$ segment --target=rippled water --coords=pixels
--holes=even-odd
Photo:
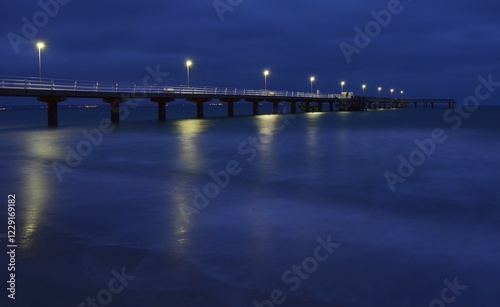
[[[270,301],[274,288],[282,291],[283,306],[429,306],[434,299],[440,300],[445,280],[467,286],[450,306],[499,306],[500,255],[500,107],[481,107],[456,130],[451,128],[456,121],[442,119],[446,109],[383,110],[354,113],[318,113],[291,115],[244,116],[235,118],[213,117],[202,120],[174,118],[194,115],[194,107],[168,107],[168,122],[156,122],[156,108],[138,108],[111,133],[96,134],[100,120],[110,115],[108,108],[60,110],[60,128],[45,129],[45,109],[0,111],[0,190],[5,200],[8,193],[16,193],[18,200],[18,277],[16,306],[78,306],[108,287],[114,270],[136,276],[111,301],[112,306],[255,306],[254,302]],[[399,156],[409,161],[412,152],[419,149],[414,141],[430,139],[435,128],[443,129],[446,140],[435,148],[404,182],[397,182],[393,193],[384,176],[388,171],[398,176]],[[283,279],[284,274],[314,255],[319,238],[340,244],[330,256],[306,275],[290,274],[297,279]],[[225,115],[225,107],[209,107],[208,116]],[[67,155],[73,150],[82,153],[81,161]],[[237,114],[250,113],[248,107],[238,106]],[[93,136],[95,144],[89,143],[84,131]],[[4,206],[1,225],[6,225],[6,211]]]

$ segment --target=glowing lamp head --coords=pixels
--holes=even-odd
[[[311,82],[315,81],[315,77],[311,77],[310,80]]]
[[[363,83],[362,88],[365,89],[366,87],[365,83],[364,85]]]
[[[343,87],[345,85],[345,81],[342,81],[341,84]]]
[[[187,67],[191,67],[193,64],[194,63],[190,60],[188,60],[187,59],[186,64]]]
[[[391,95],[394,91],[394,89],[390,89]]]
[[[264,72],[264,76],[268,76],[270,73],[270,71],[269,70],[265,70]]]
[[[400,93],[403,94],[404,92],[402,89]]]
[[[42,42],[38,42],[36,45],[38,49],[42,49],[45,48],[45,44]]]
[[[381,91],[382,89],[382,87],[378,87],[378,91]]]

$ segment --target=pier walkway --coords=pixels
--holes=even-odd
[[[259,115],[259,103],[267,101],[273,104],[273,113],[278,113],[278,103],[290,103],[290,113],[297,113],[297,106],[305,112],[322,112],[324,103],[328,105],[328,111],[361,111],[367,109],[390,108],[406,108],[412,104],[416,109],[418,105],[433,108],[435,104],[447,104],[449,108],[455,108],[456,102],[452,99],[420,99],[356,96],[346,99],[339,94],[321,94],[293,91],[258,90],[217,87],[158,86],[146,86],[134,84],[118,83],[105,83],[86,81],[77,81],[50,79],[0,77],[0,97],[34,97],[39,101],[47,104],[47,116],[48,126],[58,126],[58,104],[65,101],[69,98],[99,99],[110,104],[111,114],[111,121],[115,123],[119,122],[119,105],[131,99],[148,99],[158,105],[158,120],[166,120],[166,105],[176,100],[183,99],[196,104],[198,118],[204,118],[204,104],[214,100],[227,104],[227,113],[229,117],[234,116],[234,103],[241,101],[253,103],[253,115]]]

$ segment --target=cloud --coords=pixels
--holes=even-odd
[[[317,75],[316,86],[325,92],[336,91],[340,78],[349,78],[354,82],[385,85],[398,84],[408,92],[419,96],[445,94],[459,98],[467,94],[463,85],[474,80],[476,75],[490,73],[500,66],[497,56],[500,23],[496,15],[500,8],[500,4],[489,1],[400,1],[405,11],[393,17],[391,24],[372,40],[371,44],[347,64],[339,47],[341,41],[353,41],[355,26],[362,27],[373,18],[369,11],[386,9],[388,2],[379,0],[331,1],[321,0],[309,2],[296,0],[284,1],[245,0],[224,15],[224,22],[220,21],[211,1],[192,0],[171,2],[154,0],[145,2],[106,0],[73,1],[60,8],[60,12],[45,27],[41,28],[36,38],[45,40],[48,46],[43,55],[45,74],[54,77],[111,81],[123,78],[125,82],[142,77],[145,66],[160,64],[171,72],[170,83],[179,84],[185,80],[183,63],[188,56],[194,59],[193,82],[200,85],[224,85],[250,88],[261,87],[261,71],[267,66],[273,73],[269,80],[272,87],[293,90],[307,90],[309,74]],[[11,2],[8,13],[0,22],[3,39],[0,54],[5,61],[2,75],[36,75],[37,52],[33,45],[25,45],[19,54],[14,53],[8,42],[7,34],[12,31],[20,32],[22,16],[30,17],[41,8],[35,3]],[[432,74],[440,77],[442,85],[437,91],[434,77],[421,78]]]

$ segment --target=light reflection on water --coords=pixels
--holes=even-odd
[[[41,218],[42,218],[47,206],[50,206],[50,202],[54,188],[53,181],[48,178],[46,174],[47,170],[46,166],[47,162],[57,158],[63,154],[59,144],[57,143],[56,134],[52,131],[37,131],[32,133],[27,132],[22,135],[22,137],[28,159],[22,164],[21,169],[23,184],[20,194],[23,200],[24,221],[25,225],[22,229],[21,249],[29,250],[32,244]],[[46,162],[41,165],[40,161]]]
[[[170,213],[174,220],[175,242],[176,242],[175,249],[179,255],[186,255],[186,249],[189,245],[190,241],[189,234],[191,223],[196,217],[190,209],[197,210],[193,205],[193,195],[192,186],[194,182],[183,177],[172,183],[173,187],[168,190],[169,203],[172,205]],[[202,134],[206,129],[208,125],[207,121],[192,119],[180,120],[175,122],[175,131],[178,137],[178,156],[173,159],[183,164],[182,168],[186,170],[196,171],[203,168],[204,158],[203,149],[200,145]],[[171,157],[166,158],[171,159]]]
[[[201,162],[201,153],[200,149],[198,145],[200,134],[204,132],[206,125],[203,121],[192,119],[188,119],[184,120],[179,120],[175,122],[176,132],[180,140],[179,146],[180,150],[178,159],[183,163],[185,168],[192,169],[198,169],[202,167]]]
[[[421,123],[422,113],[380,112],[299,115],[280,131],[282,114],[230,119],[182,120],[159,124],[155,122],[121,123],[120,132],[108,134],[104,141],[63,184],[58,183],[50,162],[64,160],[66,143],[74,146],[82,138],[81,129],[92,129],[91,125],[80,127],[18,132],[0,132],[2,138],[0,168],[5,176],[2,181],[25,199],[21,207],[23,249],[33,256],[24,261],[37,262],[34,238],[45,244],[52,235],[43,226],[65,233],[75,233],[82,237],[81,249],[93,249],[96,243],[119,247],[138,246],[147,250],[152,246],[168,255],[174,254],[187,261],[209,278],[240,289],[274,289],[284,271],[311,254],[317,236],[333,235],[342,245],[339,254],[326,264],[292,296],[315,297],[333,303],[343,300],[350,307],[357,297],[362,307],[373,297],[390,296],[401,306],[401,295],[433,298],[436,282],[459,275],[481,290],[500,270],[494,257],[498,252],[498,217],[500,153],[498,129],[482,129],[479,120],[472,129],[448,131],[450,139],[393,194],[388,189],[382,174],[387,170],[397,171],[398,155],[406,155],[416,148],[413,139],[428,137],[433,128],[443,126],[441,114],[427,109],[428,124]],[[232,178],[229,185],[187,224],[180,210],[182,205],[192,205],[194,188],[202,189],[211,179],[207,172],[223,170],[228,160],[241,162],[243,173]],[[170,275],[172,267],[183,267],[180,262],[160,263],[154,262],[139,267],[137,285],[153,274],[160,282],[176,278]],[[273,136],[260,144],[256,159],[248,163],[238,152],[238,145],[250,136]],[[82,271],[98,264],[101,255],[89,252],[82,265]],[[403,275],[411,277],[417,286],[399,295]],[[129,252],[121,249],[103,262],[111,266]],[[499,297],[487,290],[470,291],[472,298]],[[82,255],[64,255],[71,258],[70,264],[80,264]],[[200,286],[204,291],[217,291],[218,283]],[[72,278],[68,277],[50,281],[60,287]],[[486,266],[490,272],[481,271]]]

